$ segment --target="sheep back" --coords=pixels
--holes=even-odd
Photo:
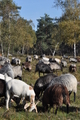
[[[39,94],[45,90],[51,81],[54,77],[58,77],[54,74],[50,73],[49,74],[42,76],[38,79],[36,81],[34,85],[34,89],[37,99],[39,96]]]
[[[77,93],[77,80],[75,76],[69,73],[65,74],[60,75],[62,76],[56,77],[53,79],[52,80],[49,85],[48,87],[49,87],[55,84],[62,84],[66,86],[68,90],[68,91],[72,91],[76,93]]]

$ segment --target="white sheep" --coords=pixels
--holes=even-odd
[[[9,110],[10,105],[10,101],[13,95],[19,96],[20,97],[24,99],[25,98],[29,97],[30,101],[30,106],[29,104],[30,108],[29,111],[33,110],[34,109],[35,109],[37,113],[37,110],[35,102],[35,93],[32,87],[24,82],[20,80],[16,79],[13,79],[9,81],[6,83],[6,109]],[[6,81],[7,77],[5,74],[5,79]],[[27,109],[28,105],[27,107],[24,106],[25,109]]]
[[[61,76],[53,78],[48,87],[49,87],[55,84],[62,84],[66,86],[69,92],[69,96],[73,91],[74,93],[74,102],[75,100],[75,96],[77,92],[77,84],[78,84],[77,80],[75,76],[69,73],[65,74],[62,74]]]
[[[18,78],[17,77],[21,80],[22,80],[22,67],[19,65],[15,66],[12,66],[13,74],[14,74],[14,78]]]
[[[54,60],[60,64],[61,62],[62,61],[58,58],[54,58]]]

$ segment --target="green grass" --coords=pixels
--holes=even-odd
[[[0,115],[0,120],[80,120],[80,85],[78,85],[78,89],[76,97],[76,101],[74,103],[73,99],[74,101],[74,97],[72,93],[70,97],[70,102],[71,104],[69,108],[69,114],[66,113],[66,106],[64,105],[60,108],[58,110],[57,115],[53,114],[53,109],[52,107],[49,113],[48,112],[44,113],[42,109],[42,103],[40,103],[37,105],[38,113],[32,112],[31,113],[27,111],[26,112],[23,110],[23,106],[21,103],[19,107],[17,107],[15,103],[13,104],[12,105],[9,111],[6,111],[6,108],[4,104],[2,104],[1,103],[3,103],[3,100],[0,100]],[[22,75],[23,81],[24,81],[28,84],[32,84],[34,85],[36,81],[39,77],[38,73],[35,73],[35,66],[38,61],[33,59],[32,64],[31,62],[32,67],[32,71],[30,72],[29,72],[25,70],[23,70],[23,77]],[[80,82],[80,63],[77,63],[77,71],[75,73],[71,73],[74,74],[79,82]],[[64,68],[63,71],[64,72],[58,71],[57,74],[60,75],[63,73],[65,73],[69,72],[69,66],[70,64],[68,60],[67,59],[68,64],[67,68]],[[22,62],[25,62],[26,56],[16,56],[21,59]],[[55,71],[54,74],[56,74]],[[41,76],[43,75],[42,73]]]

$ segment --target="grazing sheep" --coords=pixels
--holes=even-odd
[[[80,62],[80,58],[78,57],[76,58],[78,62]]]
[[[49,62],[56,62],[55,58],[49,58]]]
[[[14,65],[20,65],[21,61],[20,59],[13,57],[12,56],[11,64]]]
[[[64,85],[60,84],[56,84],[56,85],[51,86],[45,90],[44,95],[43,93],[42,104],[44,108],[44,110],[47,110],[48,108],[48,104],[50,104],[50,107],[54,107],[55,104],[56,105],[56,109],[55,114],[57,114],[58,107],[62,106],[63,102],[67,107],[67,113],[70,111],[68,109],[70,108],[68,108],[70,104],[69,93],[67,89]],[[54,108],[53,109],[53,114],[54,112]]]
[[[65,60],[61,60],[62,67],[67,67],[67,62]]]
[[[63,65],[58,63],[58,62],[51,62],[49,65],[52,71],[56,71],[57,74],[57,70],[61,70],[62,71],[63,70],[62,66]]]
[[[38,55],[35,54],[33,57],[34,57],[34,59],[38,60],[39,59]]]
[[[12,78],[11,77],[7,77],[7,78],[5,82],[5,78],[3,74],[0,74],[0,97],[5,97],[6,99],[6,81],[7,81],[11,80]]]
[[[58,58],[54,58],[56,62],[60,64],[61,62],[62,61]]]
[[[36,99],[39,99],[43,92],[44,90],[45,92],[45,90],[51,81],[54,77],[58,77],[54,74],[50,73],[44,76],[42,76],[38,79],[36,81],[34,85],[34,90],[36,95]]]
[[[10,63],[8,63],[4,64],[4,66],[0,69],[0,73],[4,75],[5,73],[12,78],[14,78],[14,73],[12,69],[12,67]]]
[[[5,73],[12,78],[16,78],[19,77],[19,79],[22,79],[22,67],[18,65],[19,66],[12,66],[11,64],[7,63],[0,69],[0,73],[4,75]]]
[[[10,101],[13,95],[19,96],[20,97],[24,99],[25,97],[25,100],[28,96],[30,100],[30,107],[29,111],[30,111],[34,109],[35,109],[37,113],[37,109],[35,103],[35,93],[32,87],[24,82],[20,80],[14,79],[11,80],[6,83],[6,109],[9,110],[10,105]],[[26,104],[28,104],[27,102],[24,107],[26,109],[27,109]],[[7,77],[5,74],[5,79],[6,81],[6,77]],[[33,106],[33,109],[32,108]]]
[[[5,75],[1,74],[0,75],[0,97],[5,97],[6,100],[6,82],[9,82],[7,81],[12,80],[12,78],[8,76],[7,77],[5,82]],[[21,99],[19,97],[13,96],[14,101],[18,104],[19,103]]]
[[[72,62],[77,63],[77,59],[75,58],[70,58],[69,61]]]
[[[31,56],[27,56],[26,61],[27,62],[32,62],[32,57]]]
[[[66,86],[69,92],[69,96],[73,91],[74,93],[74,102],[75,100],[75,99],[77,91],[77,80],[75,76],[69,73],[65,74],[62,74],[61,76],[53,78],[48,87],[49,87],[55,84],[62,84]]]
[[[39,76],[40,78],[40,73],[44,73],[42,74],[47,73],[51,73],[52,71],[49,65],[45,64],[42,62],[38,62],[36,65],[36,67],[35,72],[39,72]]]
[[[41,54],[40,57],[40,58],[45,57],[47,56],[45,54]]]
[[[10,59],[6,57],[0,56],[0,65],[2,65],[2,66],[6,63],[10,63]]]
[[[32,66],[31,66],[30,62],[24,62],[26,63],[22,63],[22,68],[24,68],[26,70],[31,71],[32,70]]]
[[[5,97],[6,99],[6,82],[7,81],[11,80],[12,78],[11,77],[7,77],[7,78],[5,82],[5,79],[3,74],[0,74],[0,97]]]
[[[69,57],[70,56],[64,55],[63,54],[63,58],[68,59]]]
[[[45,64],[50,64],[49,60],[50,59],[46,57],[42,57],[41,61]]]
[[[4,80],[0,79],[0,97],[4,97],[2,96],[6,97],[6,82]]]
[[[77,68],[76,69],[76,64],[71,64],[69,67],[69,72],[76,72]]]

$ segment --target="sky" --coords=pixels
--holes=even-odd
[[[19,12],[20,16],[25,19],[30,20],[32,20],[34,25],[34,28],[33,28],[36,32],[37,28],[37,23],[38,25],[37,19],[41,19],[39,18],[44,17],[45,13],[48,15],[49,15],[49,17],[53,18],[57,17],[58,19],[61,15],[62,17],[62,13],[61,9],[53,7],[54,5],[54,0],[13,0],[13,1],[17,6],[21,6],[21,10]]]

